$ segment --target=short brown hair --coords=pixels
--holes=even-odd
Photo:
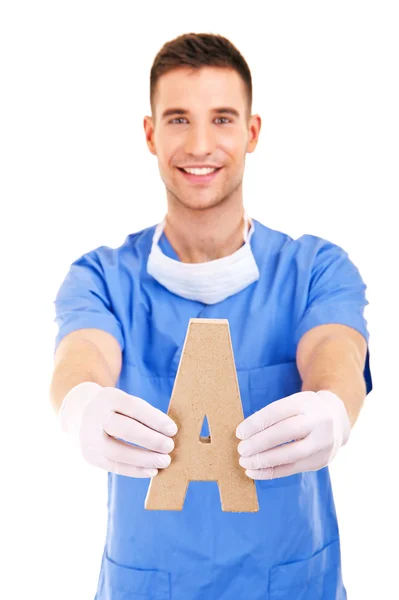
[[[175,69],[185,67],[196,69],[207,66],[230,68],[235,70],[242,78],[246,87],[247,95],[247,119],[250,115],[252,107],[252,82],[251,73],[247,63],[236,47],[226,38],[220,35],[201,33],[186,33],[164,44],[154,59],[150,74],[150,102],[153,115],[155,115],[154,102],[157,82],[161,76]]]

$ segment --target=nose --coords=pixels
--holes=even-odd
[[[204,156],[212,153],[215,146],[215,138],[210,128],[204,127],[193,126],[188,133],[185,146],[186,155],[200,156]]]

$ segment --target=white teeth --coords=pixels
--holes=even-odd
[[[213,168],[187,168],[182,170],[186,171],[185,172],[197,175],[205,175],[213,172],[217,169]]]

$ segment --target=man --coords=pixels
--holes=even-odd
[[[261,126],[260,116],[251,114],[252,97],[251,76],[244,58],[227,39],[209,34],[186,34],[164,45],[156,57],[151,72],[151,115],[143,120],[148,149],[156,156],[167,195],[167,216],[162,223],[130,235],[120,248],[99,247],[73,262],[54,303],[59,324],[51,398],[64,430],[77,440],[86,461],[109,471],[108,527],[96,600],[135,598],[163,600],[344,600],[347,594],[342,580],[339,534],[328,468],[339,448],[347,442],[366,395],[372,388],[368,348],[369,336],[363,316],[366,286],[345,251],[332,243],[308,234],[296,240],[245,215],[242,190],[245,155],[256,147]],[[255,513],[222,513],[217,482],[190,482],[182,511],[148,511],[143,507],[150,478],[169,465],[177,427],[166,414],[190,318],[228,318],[245,419],[237,429],[237,461],[256,485],[260,510]]]

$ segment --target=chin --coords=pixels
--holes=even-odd
[[[169,190],[168,196],[174,203],[182,205],[188,209],[200,211],[209,209],[218,205],[223,201],[223,197],[210,197],[208,198],[199,196],[191,198],[187,198],[184,193],[179,191],[175,192]]]
[[[183,204],[188,208],[199,211],[205,210],[216,207],[220,204],[222,200],[220,199],[214,199],[210,200],[195,200],[191,202],[189,201],[183,201],[182,204]]]

